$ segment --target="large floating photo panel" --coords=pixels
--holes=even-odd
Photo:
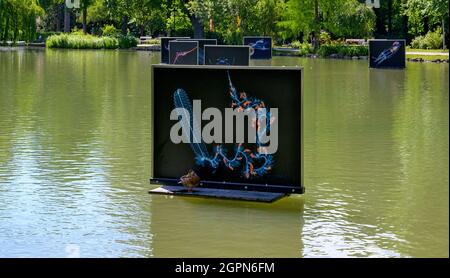
[[[205,65],[225,65],[244,66],[248,66],[249,62],[250,48],[247,46],[238,46],[234,45],[230,46],[220,45],[205,45],[204,49],[205,55]]]
[[[204,49],[205,45],[217,45],[217,39],[181,39],[176,41],[197,41],[198,43],[198,50],[199,48],[198,55],[198,63],[199,65],[203,65],[204,63]]]
[[[199,45],[197,41],[180,41],[177,40],[169,42],[169,64],[192,65],[198,65]]]
[[[272,57],[272,39],[273,38],[269,37],[247,36],[243,38],[243,43],[244,45],[248,45],[250,48],[250,58],[253,59],[271,59]]]
[[[196,66],[168,65],[152,65],[153,82],[152,93],[152,175],[151,182],[171,186],[177,186],[180,177],[192,169],[199,173],[202,180],[200,188],[209,188],[248,191],[257,191],[290,194],[304,192],[303,184],[302,87],[302,67]]]
[[[406,42],[402,39],[395,40],[395,39],[376,39],[372,40],[369,40],[369,68],[395,68],[402,69],[406,67],[406,52],[405,48]]]
[[[174,40],[181,39],[189,39],[189,37],[161,37],[160,40],[160,45],[161,59],[161,63],[168,64],[169,62],[169,42]]]

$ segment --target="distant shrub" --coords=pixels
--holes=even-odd
[[[84,35],[84,34],[83,30],[81,30],[75,27],[76,28],[73,28],[70,34],[73,35]]]
[[[328,57],[334,54],[341,56],[368,56],[368,46],[353,45],[331,44],[325,44],[320,46],[318,50],[318,54],[323,57]]]
[[[127,48],[136,47],[138,43],[138,39],[131,35],[122,35],[117,37],[119,46],[119,48]]]
[[[321,31],[319,36],[319,40],[320,44],[330,44],[331,42],[331,37],[329,33],[325,31]]]
[[[160,39],[154,38],[155,39],[150,39],[146,40],[143,42],[144,44],[155,45],[159,45],[160,43]]]
[[[82,49],[116,49],[119,47],[119,43],[116,38],[106,37],[98,37],[90,35],[70,34],[62,34],[58,35],[53,35],[49,37],[46,42],[46,46],[49,48],[59,48]]]
[[[299,50],[299,54],[302,56],[307,55],[305,54],[310,54],[314,52],[314,49],[311,44],[307,43],[301,43],[298,41],[293,41],[291,44],[292,47],[297,49]]]
[[[118,30],[112,25],[104,25],[102,29],[102,34],[103,36],[114,37],[118,36],[120,34],[119,30]]]
[[[413,48],[420,49],[438,49],[442,47],[442,32],[441,28],[438,28],[434,31],[430,31],[424,36],[419,36],[413,39],[411,43],[411,47]]]

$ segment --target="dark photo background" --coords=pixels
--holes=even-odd
[[[270,37],[244,37],[243,40],[243,44],[246,45],[254,44],[259,41],[263,41],[264,46],[268,48],[269,49],[260,49],[257,47],[254,48],[250,56],[251,59],[271,59],[272,57],[272,38]]]
[[[249,57],[250,51],[248,46],[213,46],[205,45],[205,65],[227,65],[248,66],[249,64]]]
[[[176,41],[197,41],[198,43],[199,50],[198,59],[198,63],[199,65],[203,65],[204,63],[204,46],[207,45],[217,45],[217,39],[181,39]]]
[[[169,64],[193,65],[197,65],[198,63],[199,45],[197,41],[169,41]],[[184,52],[184,55],[177,55]]]

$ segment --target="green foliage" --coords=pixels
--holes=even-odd
[[[291,46],[299,50],[299,55],[303,56],[305,55],[314,53],[314,49],[312,45],[308,43],[302,43],[298,41],[295,41],[291,43]]]
[[[368,56],[368,47],[366,46],[353,45],[333,44],[323,44],[325,45],[321,45],[317,52],[320,56],[324,57],[328,57],[332,55],[333,54],[344,57],[347,56],[349,57],[354,56]]]
[[[405,13],[408,17],[409,34],[415,35],[423,34],[426,27],[432,30],[441,25],[443,19],[447,24],[448,29],[449,15],[449,0],[408,0],[405,6]],[[426,22],[429,26],[425,26]]]
[[[114,37],[118,36],[120,33],[120,31],[116,29],[113,25],[104,25],[102,29],[102,34],[103,36]]]
[[[43,15],[44,11],[39,4],[37,0],[0,0],[0,41],[12,40],[13,41],[21,40],[32,41],[36,38],[36,22],[35,18],[40,15]]]
[[[243,36],[254,35],[271,35],[277,43],[284,43],[298,40],[312,43],[317,51],[319,45],[331,45],[332,40],[348,38],[370,38],[376,33],[377,37],[402,36],[408,32],[412,36],[420,36],[412,43],[428,48],[436,45],[437,36],[434,32],[426,35],[426,30],[436,30],[444,19],[447,26],[443,32],[448,33],[448,0],[398,0],[382,1],[379,9],[368,8],[362,0],[169,0],[81,0],[81,9],[71,10],[72,17],[78,17],[70,26],[80,29],[85,26],[87,32],[117,39],[119,45],[126,47],[134,45],[136,40],[126,34],[131,34],[137,37],[143,35],[201,36],[205,34],[210,38],[216,38],[221,42],[232,44],[241,44]],[[63,21],[64,0],[0,0],[0,40],[24,40],[31,41],[36,39],[36,29],[41,33],[62,29]],[[87,10],[87,21],[83,19]],[[80,35],[80,30],[72,35]],[[304,52],[308,51],[305,43]],[[126,37],[121,38],[119,33]]]
[[[411,47],[413,48],[420,49],[437,49],[442,47],[442,30],[438,27],[434,32],[430,31],[424,36],[419,36],[413,39],[411,43]]]
[[[171,12],[168,18],[167,19],[165,28],[166,30],[170,30],[174,32],[178,35],[185,33],[185,30],[190,30],[192,29],[192,25],[190,20],[187,14],[183,12],[182,8],[178,6],[179,7],[173,7],[171,8]]]
[[[355,1],[346,1],[327,17],[327,19],[324,23],[324,27],[336,37],[341,38],[370,38],[375,28],[376,17],[373,10],[365,5]]]
[[[125,48],[123,49],[134,47],[136,47],[138,43],[138,41],[134,36],[130,35],[121,35],[117,37],[119,48]]]
[[[98,37],[90,35],[70,34],[62,34],[58,35],[54,35],[49,37],[46,42],[46,46],[49,48],[58,48],[81,49],[117,49],[119,46],[119,42],[116,38],[106,37]]]
[[[355,0],[288,0],[284,19],[277,24],[282,28],[289,31],[293,36],[297,36],[301,34],[307,37],[313,32],[318,33],[322,30],[326,30],[335,37],[342,38],[366,38],[371,36],[375,25],[375,15],[372,9],[368,8],[363,4]],[[328,42],[328,38],[321,38]]]
[[[319,40],[321,44],[327,44],[331,43],[331,37],[329,33],[325,31],[321,31],[319,36]]]

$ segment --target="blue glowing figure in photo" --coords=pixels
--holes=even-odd
[[[209,59],[209,64],[222,65],[234,65],[235,60],[234,57],[218,57],[217,59],[213,60]]]
[[[212,154],[209,153],[206,145],[201,138],[193,138],[195,129],[200,125],[191,116],[179,114],[178,117],[186,117],[190,119],[188,123],[181,121],[183,129],[191,131],[190,145],[195,157],[195,163],[199,166],[204,167],[208,167],[214,171],[220,167],[224,167],[230,171],[239,171],[244,178],[261,177],[268,173],[271,169],[274,163],[273,155],[264,151],[265,148],[259,139],[270,130],[270,126],[275,119],[271,114],[264,101],[256,98],[250,97],[244,92],[238,93],[231,80],[229,72],[228,73],[229,94],[231,98],[231,108],[241,111],[251,108],[257,111],[264,108],[263,113],[256,113],[257,117],[253,123],[256,130],[256,142],[254,146],[246,146],[242,143],[235,144],[233,152],[229,152],[224,144],[216,145],[213,149]],[[177,89],[173,95],[173,99],[175,108],[184,108],[177,110],[177,113],[190,113],[192,116],[192,104],[186,92],[182,89]],[[262,125],[259,123],[266,123]]]
[[[374,61],[376,64],[378,66],[387,60],[388,60],[392,57],[398,52],[401,47],[401,46],[400,42],[396,41],[392,44],[392,46],[388,48],[383,50],[377,57],[373,57]]]
[[[244,37],[244,45],[248,45],[250,48],[250,58],[255,59],[270,59],[272,56],[272,39],[269,37]]]

